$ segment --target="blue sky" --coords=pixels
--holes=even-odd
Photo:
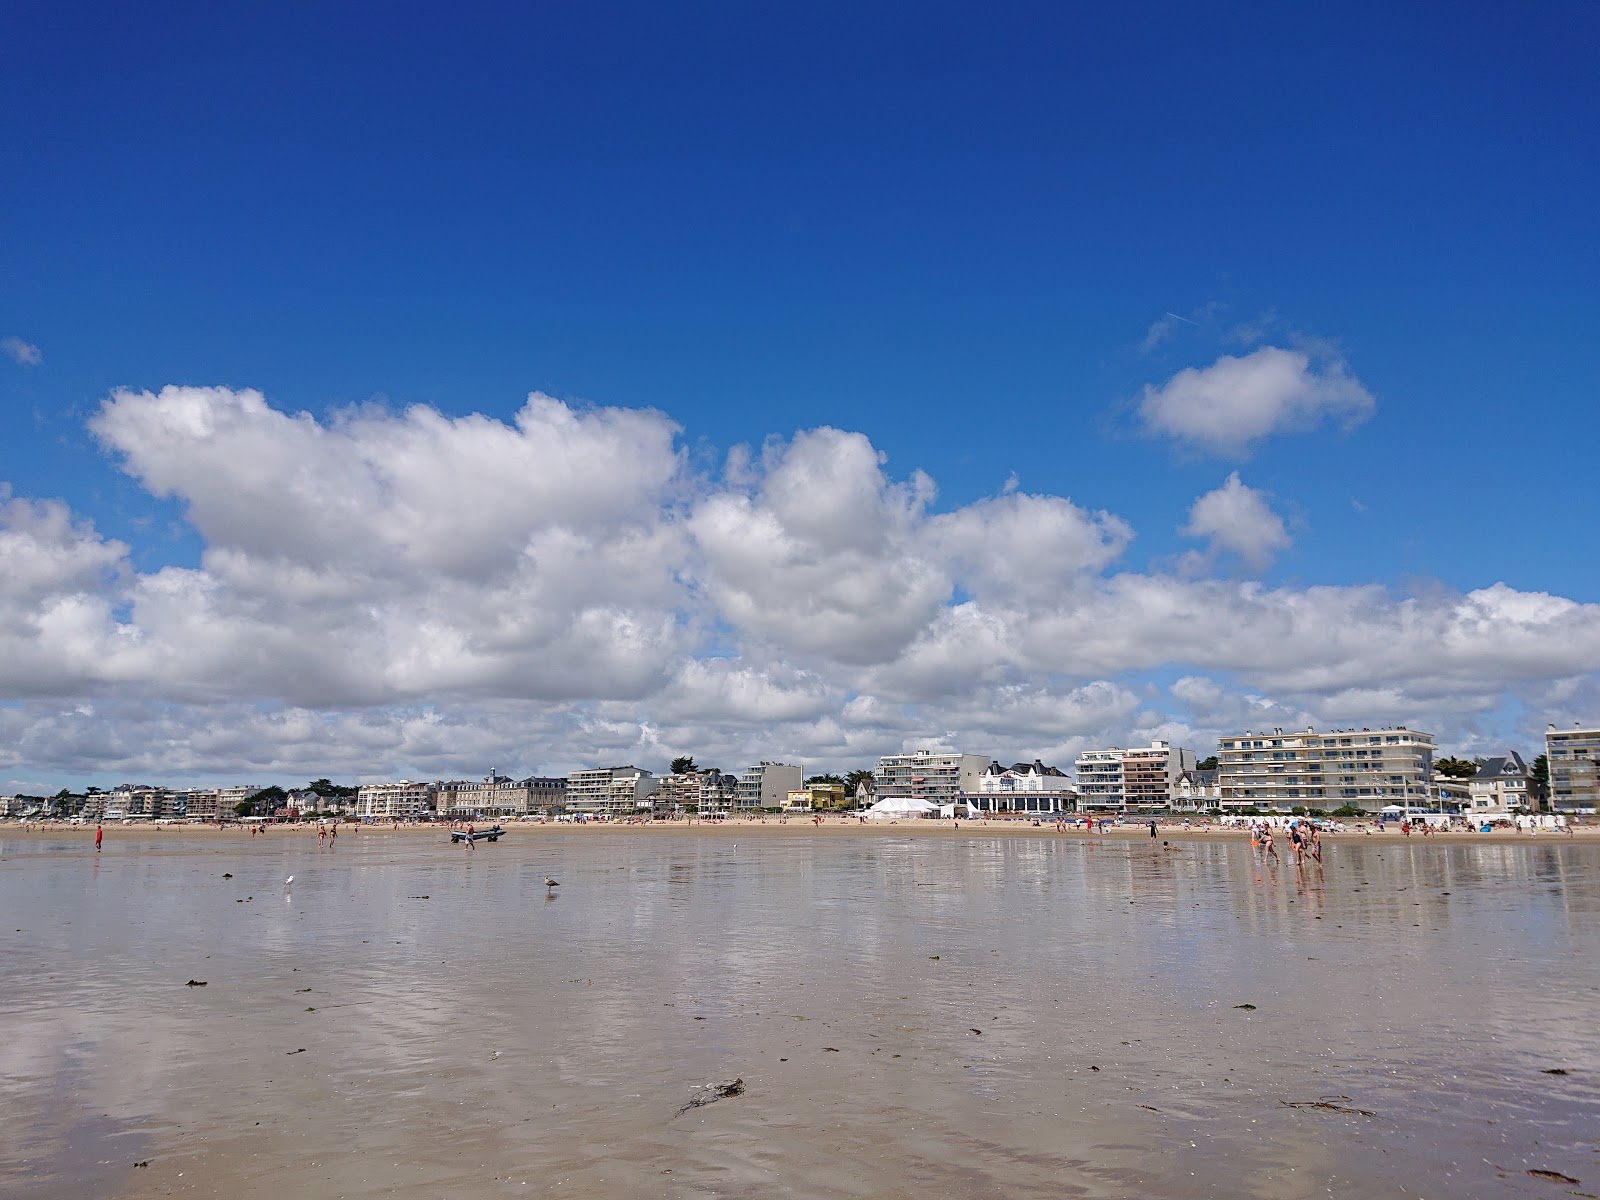
[[[1600,591],[1584,531],[1597,515],[1587,414],[1600,379],[1594,219],[1600,18],[1592,5],[1130,6],[648,5],[426,8],[53,6],[23,3],[9,16],[0,81],[10,169],[0,192],[0,458],[14,594],[3,611],[12,667],[0,666],[0,791],[133,778],[441,775],[657,759],[787,757],[844,768],[925,739],[1010,758],[1172,735],[1201,748],[1235,723],[1407,721],[1461,751],[1534,750],[1545,721],[1599,717]],[[557,487],[475,491],[475,445],[553,474]],[[382,464],[398,438],[415,478],[436,448],[461,485],[406,497]],[[559,579],[558,534],[603,563],[652,564],[650,579]],[[598,644],[602,625],[629,660],[529,685],[526,673]],[[324,679],[261,648],[264,629],[350,662]],[[666,456],[609,493],[564,454],[625,466],[617,450]],[[444,561],[391,517],[429,511],[441,544],[480,546],[483,562]],[[1341,622],[1349,637],[1275,652],[1232,642],[1239,620],[1286,644]],[[283,582],[340,560],[337,536],[351,538],[346,596]],[[243,457],[281,472],[229,496],[229,465]],[[454,589],[466,578],[497,600],[469,619]],[[784,505],[806,479],[850,503]],[[271,534],[349,508],[316,539]],[[548,619],[536,629],[504,618],[532,595]],[[562,403],[515,424],[534,391]],[[418,738],[418,725],[482,735]]]

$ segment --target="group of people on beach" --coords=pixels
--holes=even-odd
[[[1293,860],[1296,866],[1303,866],[1308,855],[1320,866],[1323,860],[1320,828],[1313,821],[1298,819],[1290,822],[1287,828]],[[1260,849],[1263,860],[1281,861],[1276,849],[1272,828],[1269,823],[1262,821],[1251,826],[1252,847]]]

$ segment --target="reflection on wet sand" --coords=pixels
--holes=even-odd
[[[1530,1168],[1600,1178],[1589,1131],[1600,1126],[1600,1050],[1593,1035],[1600,845],[1330,845],[1325,866],[1259,863],[1245,842],[1058,838],[768,838],[753,830],[737,842],[685,834],[499,843],[469,857],[419,838],[366,836],[327,855],[300,839],[229,844],[167,833],[156,846],[123,841],[98,860],[75,842],[0,840],[0,908],[6,913],[0,1085],[8,1120],[0,1192],[23,1196],[656,1195],[1281,1197],[1528,1194]],[[737,1077],[744,1094],[678,1114],[701,1084]]]

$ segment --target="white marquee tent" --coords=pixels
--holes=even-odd
[[[868,809],[865,815],[870,820],[901,819],[917,819],[938,817],[940,807],[928,801],[901,797],[889,797],[877,802]]]

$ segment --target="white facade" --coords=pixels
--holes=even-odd
[[[1076,810],[1078,797],[1067,776],[1059,770],[1036,761],[1032,764],[1020,763],[1002,770],[998,763],[992,764],[980,777],[976,808],[981,812],[1007,812],[1056,813]]]
[[[746,811],[758,809],[778,809],[784,806],[790,791],[802,789],[804,769],[796,765],[767,762],[762,762],[747,767],[739,779],[734,804],[737,809]]]
[[[1195,752],[1158,739],[1146,747],[1122,748],[1118,747],[1086,752],[1076,760],[1080,808],[1121,810],[1170,808],[1176,801],[1179,782],[1184,773],[1195,769]]]
[[[1391,804],[1426,807],[1431,793],[1434,738],[1430,734],[1401,727],[1348,729],[1319,733],[1312,729],[1287,734],[1281,729],[1224,736],[1219,742],[1219,779],[1221,808],[1307,808],[1332,809],[1348,805],[1374,813]]]
[[[1080,809],[1122,809],[1125,805],[1122,772],[1122,750],[1116,746],[1103,750],[1089,751],[1079,756],[1075,763]]]
[[[433,811],[433,788],[432,784],[407,781],[360,785],[356,800],[356,811],[359,818],[375,820],[414,820]]]
[[[877,799],[921,799],[940,805],[953,803],[962,798],[979,794],[982,775],[992,761],[988,756],[950,752],[920,750],[910,753],[885,756],[880,759],[875,774]]]
[[[650,771],[629,765],[576,771],[567,776],[566,808],[572,812],[594,816],[603,815],[613,816],[628,815],[649,807],[659,781]]]

